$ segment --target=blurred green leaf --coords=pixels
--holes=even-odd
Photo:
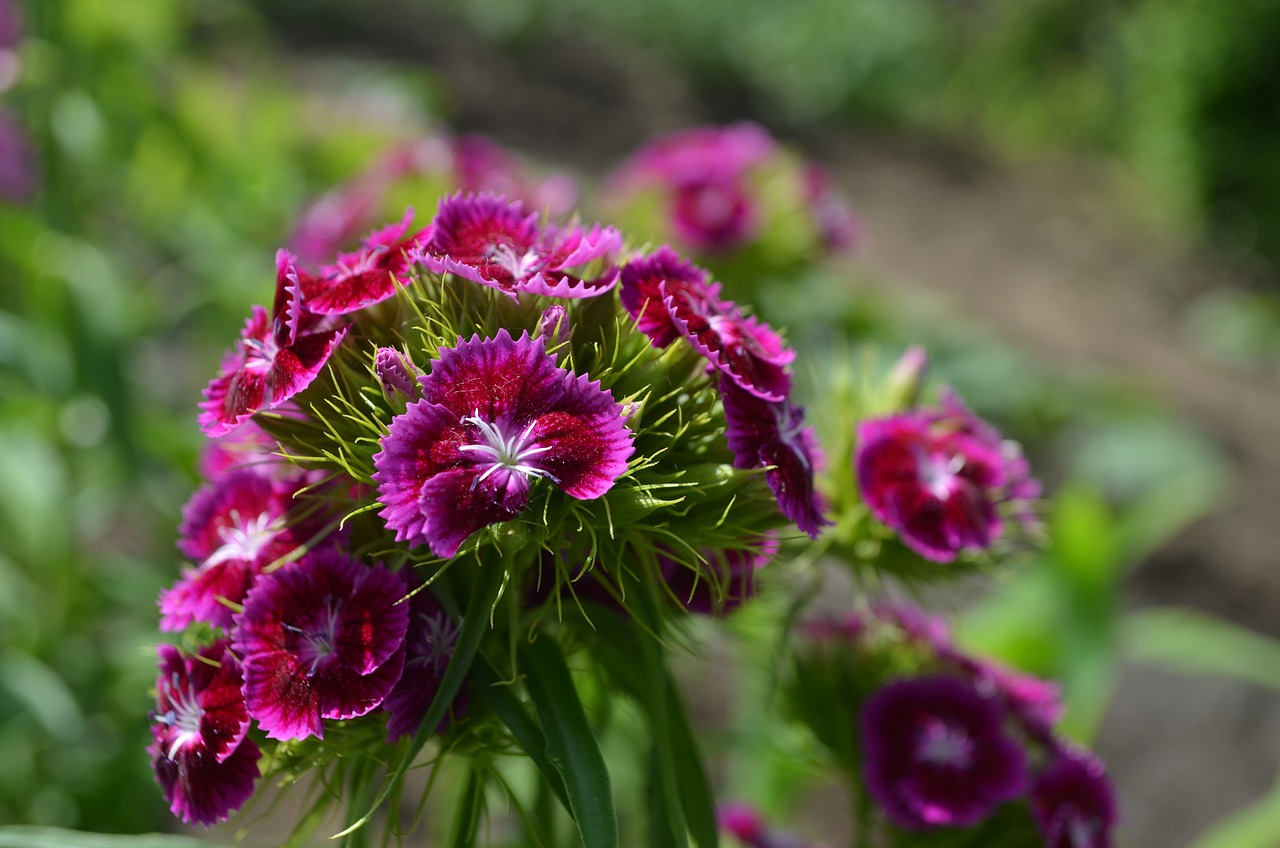
[[[1268,795],[1217,822],[1192,842],[1189,848],[1273,848],[1280,843],[1280,781]]]
[[[217,844],[210,841],[169,834],[107,834],[84,832],[52,827],[18,826],[0,826],[0,848],[216,848]]]
[[[1126,619],[1123,633],[1129,656],[1136,660],[1153,663],[1178,673],[1232,678],[1280,691],[1280,642],[1210,615],[1190,609],[1164,608],[1133,613]]]

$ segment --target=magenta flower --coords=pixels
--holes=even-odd
[[[785,367],[796,355],[768,325],[742,313],[733,303],[719,300],[719,285],[710,283],[705,272],[683,260],[665,245],[649,256],[628,263],[622,270],[620,295],[623,305],[656,347],[665,347],[678,337],[683,337],[718,370],[730,377],[741,388],[767,401],[782,401],[789,392],[791,378]]]
[[[247,800],[259,775],[257,765],[261,752],[255,743],[246,737],[250,719],[241,692],[241,672],[224,639],[200,650],[197,656],[186,655],[170,645],[158,645],[159,672],[155,710],[151,713],[153,742],[149,749],[155,773],[172,812],[185,822],[209,825],[224,820]]]
[[[271,739],[323,738],[323,719],[344,719],[364,715],[380,705],[400,678],[404,662],[404,639],[408,623],[408,604],[398,603],[406,593],[403,579],[381,566],[366,566],[335,550],[312,552],[298,562],[260,577],[246,598],[243,612],[236,615],[232,649],[243,658],[245,699],[249,712]]]
[[[184,507],[178,547],[200,567],[187,570],[172,588],[161,593],[158,603],[162,613],[161,630],[178,631],[196,620],[229,630],[232,624],[233,606],[241,604],[262,569],[308,540],[321,529],[322,521],[311,515],[307,520],[286,521],[294,494],[301,484],[301,479],[279,481],[254,469],[233,470],[198,490]]]
[[[558,367],[541,338],[530,340],[527,333],[514,341],[504,328],[492,339],[461,341],[452,349],[442,349],[429,375],[421,379],[424,397],[393,420],[380,452],[373,457],[385,522],[400,542],[427,543],[438,557],[452,557],[468,536],[486,526],[516,517],[525,507],[532,481],[543,477],[572,497],[587,501],[604,495],[625,471],[634,444],[619,404],[597,383]]]
[[[779,546],[776,537],[771,534],[762,538],[757,548],[736,548],[718,551],[703,550],[704,563],[695,568],[677,562],[667,556],[660,556],[658,560],[665,581],[676,599],[691,612],[706,615],[723,615],[735,609],[755,594],[756,572],[770,562],[777,552]]]
[[[769,402],[751,394],[723,375],[720,388],[728,430],[727,437],[736,468],[766,467],[765,478],[783,514],[814,539],[829,522],[822,514],[824,506],[814,487],[814,475],[822,461],[812,429],[804,427],[803,408],[792,405],[788,400]]]
[[[681,187],[737,180],[755,166],[763,162],[776,151],[776,144],[765,129],[753,123],[741,122],[723,127],[699,127],[672,133],[652,141],[634,155],[620,175],[623,180],[658,179],[674,187]]]
[[[415,734],[421,725],[437,692],[454,650],[460,630],[460,623],[447,616],[428,588],[422,588],[410,597],[408,630],[405,638],[406,654],[403,675],[383,702],[383,709],[390,714],[387,726],[387,742],[392,743],[403,736]],[[443,733],[450,721],[465,708],[465,694],[460,692],[437,731]]]
[[[578,228],[563,229],[539,223],[537,212],[526,214],[520,201],[509,202],[495,195],[486,193],[477,195],[457,195],[442,202],[433,225],[433,235],[419,252],[418,260],[432,273],[450,273],[500,290],[514,297],[521,292],[568,298],[592,297],[607,291],[616,283],[618,270],[607,262],[622,246],[621,236],[615,229],[596,225],[586,232]],[[580,269],[601,260],[607,267],[596,277],[588,279],[569,273],[570,269]]]
[[[894,824],[912,830],[935,826],[967,827],[981,822],[1000,804],[1018,797],[1026,790],[1027,770],[1024,751],[1004,730],[1004,714],[998,702],[983,697],[966,681],[946,675],[891,682],[871,697],[864,706],[860,722],[860,737],[865,759],[863,770],[867,790]]]
[[[859,424],[855,469],[862,496],[873,517],[899,533],[904,542],[923,557],[939,562],[950,562],[963,549],[988,549],[1003,529],[996,507],[1008,478],[1000,452],[979,439],[944,425],[924,412],[913,412],[880,419],[868,419]]]
[[[758,232],[758,214],[754,198],[745,180],[709,181],[677,187],[671,202],[671,219],[678,239],[695,250],[708,252],[731,249],[752,241]]]
[[[430,229],[409,232],[414,213],[410,208],[399,223],[389,225],[370,234],[359,251],[339,254],[335,265],[324,266],[318,276],[299,271],[299,278],[304,304],[310,312],[321,315],[350,313],[385,300],[394,294],[397,285],[406,285],[408,271],[412,263],[410,258],[430,236]]]
[[[230,432],[261,409],[271,409],[283,403],[312,382],[345,334],[345,327],[336,327],[303,310],[299,272],[292,254],[283,249],[277,253],[277,292],[274,307],[270,317],[264,308],[255,306],[235,350],[224,359],[221,375],[206,387],[200,423],[206,435],[216,437]]]
[[[236,469],[250,468],[262,474],[276,477],[297,472],[295,468],[278,455],[279,446],[276,440],[270,436],[256,423],[250,420],[232,432],[207,440],[200,456],[199,468],[201,475],[207,479],[215,480],[222,475]]]
[[[1046,848],[1108,848],[1112,845],[1111,830],[1117,819],[1115,796],[1102,761],[1091,754],[1081,751],[1071,751],[1062,753],[1036,777],[1031,792],[1032,811],[1045,838]]]

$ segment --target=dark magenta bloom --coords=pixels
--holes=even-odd
[[[677,187],[672,199],[670,213],[675,232],[681,242],[696,250],[709,252],[729,249],[752,241],[758,232],[758,216],[753,195],[744,180],[710,181]]]
[[[781,512],[804,532],[815,538],[829,521],[822,516],[823,504],[814,487],[814,475],[822,461],[812,429],[804,427],[803,408],[792,405],[789,400],[768,402],[744,390],[726,376],[721,376],[720,387],[727,425],[727,437],[736,468],[767,467],[766,481],[778,502]]]
[[[1003,529],[997,506],[1008,478],[1000,452],[983,441],[935,420],[928,413],[916,412],[864,421],[859,425],[855,469],[862,496],[873,517],[899,533],[904,542],[923,557],[938,562],[950,562],[962,549],[988,549]]]
[[[796,834],[771,828],[760,811],[747,804],[739,802],[731,802],[718,806],[717,811],[717,824],[720,831],[728,834],[749,848],[810,848],[813,844]]]
[[[277,290],[274,308],[270,315],[261,306],[255,306],[236,348],[224,359],[221,375],[213,380],[205,390],[206,399],[201,405],[200,424],[206,435],[216,437],[232,431],[258,411],[279,406],[312,382],[345,334],[345,327],[337,327],[303,310],[300,272],[291,253],[283,249],[277,253]]]
[[[719,300],[720,285],[710,282],[706,272],[682,259],[668,247],[664,246],[650,255],[630,262],[622,270],[620,295],[624,307],[656,347],[665,347],[677,338],[683,337],[718,370],[725,374],[744,390],[767,401],[782,401],[789,393],[791,379],[786,367],[796,355],[768,325],[742,313],[734,303]]]
[[[756,573],[770,562],[778,551],[777,537],[770,535],[762,538],[757,547],[702,551],[705,561],[695,568],[680,563],[669,557],[659,556],[659,564],[664,578],[674,597],[691,612],[706,615],[723,615],[735,609],[755,594]]]
[[[250,714],[273,739],[323,738],[323,719],[344,719],[364,715],[380,705],[401,676],[404,660],[404,641],[409,615],[408,604],[398,603],[405,595],[404,579],[381,566],[367,566],[335,550],[312,552],[297,562],[260,577],[247,596],[243,611],[234,617],[233,649],[243,660],[245,700]]]
[[[153,742],[148,749],[156,776],[174,815],[189,823],[208,825],[224,820],[250,797],[259,774],[257,764],[261,754],[256,744],[245,737],[250,720],[241,691],[241,672],[224,639],[200,650],[197,656],[186,655],[171,645],[158,645],[159,672],[155,710],[151,713]]]
[[[263,569],[307,541],[322,528],[323,520],[314,514],[303,520],[287,520],[294,494],[303,484],[302,478],[278,479],[257,469],[233,469],[197,491],[184,507],[178,547],[199,566],[186,571],[173,587],[162,592],[158,601],[162,614],[160,629],[177,632],[196,620],[229,630],[232,624],[233,606],[240,604]]]
[[[1096,756],[1083,751],[1066,751],[1059,754],[1057,758],[1036,777],[1031,790],[1031,809],[1045,837],[1046,848],[1111,848],[1111,831],[1117,820],[1116,800],[1103,763]]]
[[[1000,804],[1020,796],[1026,789],[1027,769],[1024,751],[1004,730],[1004,712],[997,701],[981,696],[967,681],[946,675],[891,682],[871,697],[864,706],[860,722],[860,737],[864,755],[864,777],[868,792],[894,824],[911,830],[937,826],[967,827],[982,821]]]
[[[410,232],[414,211],[408,210],[401,221],[371,233],[358,251],[339,254],[335,264],[326,266],[316,275],[299,272],[303,301],[307,310],[316,314],[341,314],[353,312],[385,300],[394,294],[397,285],[406,285],[412,256],[430,236],[429,229]]]
[[[543,477],[574,498],[589,500],[603,496],[625,471],[634,445],[620,406],[598,383],[558,367],[541,338],[530,340],[527,333],[515,341],[504,328],[492,339],[473,338],[441,352],[429,375],[420,379],[424,397],[394,419],[374,461],[383,517],[398,541],[428,545],[437,556],[452,557],[466,538],[480,528],[516,517],[525,507],[532,481]]]
[[[591,297],[608,291],[616,283],[618,271],[609,261],[622,247],[621,235],[613,228],[596,225],[587,231],[577,228],[564,229],[539,223],[538,212],[526,213],[520,201],[509,202],[495,194],[457,195],[442,202],[433,224],[433,234],[420,251],[417,259],[432,273],[449,273],[496,288],[514,297],[521,292],[568,298]],[[589,279],[570,273],[570,269],[583,269],[597,261],[605,264],[599,275]]]
[[[403,675],[383,702],[383,709],[388,712],[387,741],[391,744],[403,736],[416,734],[436,694],[453,653],[461,627],[460,623],[448,616],[427,588],[422,588],[410,597],[408,627],[405,639],[406,653]],[[464,693],[460,692],[437,731],[442,733],[465,706]]]

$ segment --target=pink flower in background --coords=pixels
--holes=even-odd
[[[392,297],[398,284],[402,286],[408,283],[408,271],[412,263],[410,257],[430,237],[430,230],[409,231],[414,212],[409,209],[399,223],[389,225],[370,234],[359,251],[339,254],[335,264],[325,266],[317,276],[298,271],[303,301],[307,310],[318,315],[351,313]]]
[[[473,338],[441,352],[429,375],[421,379],[424,397],[394,419],[374,461],[379,497],[385,507],[380,514],[399,541],[428,545],[437,556],[452,557],[465,539],[480,528],[516,517],[525,507],[532,481],[543,477],[575,499],[595,499],[605,494],[625,471],[634,446],[619,404],[598,383],[560,368],[545,350],[542,338],[530,340],[527,334],[514,341],[504,328],[494,339]]]
[[[243,659],[245,700],[250,714],[272,739],[324,738],[322,719],[344,719],[364,715],[380,705],[402,675],[409,606],[399,602],[405,595],[404,579],[381,566],[367,566],[335,550],[312,552],[298,562],[258,578],[235,622],[233,649]]]
[[[245,737],[250,722],[241,689],[241,672],[235,659],[227,649],[226,639],[203,648],[194,657],[168,645],[158,645],[159,669],[155,710],[151,713],[153,742],[148,749],[157,779],[174,815],[186,822],[208,825],[224,820],[251,796],[258,773],[257,763],[261,754],[256,744]]]
[[[740,180],[722,182],[710,181],[677,187],[671,202],[671,216],[678,238],[693,249],[708,252],[733,248],[752,241],[758,233],[759,225],[756,205],[748,186]]]
[[[347,331],[303,310],[299,270],[294,256],[285,249],[277,253],[277,292],[272,314],[256,305],[236,347],[224,360],[221,374],[206,387],[200,422],[206,435],[217,437],[232,431],[258,411],[278,406],[311,384]]]
[[[829,522],[823,515],[824,506],[814,487],[814,474],[820,468],[821,457],[812,428],[804,427],[804,410],[787,401],[773,402],[763,400],[741,388],[726,376],[721,376],[720,388],[728,430],[727,437],[736,468],[769,467],[765,473],[766,481],[778,502],[781,513],[814,539]]]
[[[805,198],[821,238],[827,246],[836,250],[854,250],[862,238],[862,225],[844,200],[834,189],[829,171],[823,166],[815,163],[807,163],[804,167]]]
[[[527,214],[521,201],[510,202],[494,194],[457,195],[441,203],[433,225],[433,234],[420,251],[417,259],[432,273],[449,273],[496,288],[514,297],[521,292],[567,298],[589,297],[605,293],[616,283],[618,271],[610,261],[623,245],[619,231],[598,224],[585,231],[577,227],[565,229],[540,224],[537,212]],[[570,269],[583,269],[598,261],[605,264],[598,275],[589,279],[569,273]]]
[[[1025,753],[1004,731],[1004,714],[999,702],[982,696],[966,681],[945,675],[890,682],[865,703],[860,720],[860,739],[865,758],[863,772],[868,792],[894,824],[913,830],[936,826],[967,827],[982,821],[1000,805],[1024,793],[1028,780]]]
[[[263,430],[257,423],[250,420],[233,431],[207,441],[200,455],[199,469],[202,476],[210,480],[215,480],[222,475],[236,469],[251,469],[262,475],[279,477],[293,473],[297,470],[278,454],[279,448],[277,441]]]
[[[988,549],[1001,532],[1003,526],[996,507],[1007,477],[1001,454],[983,441],[937,423],[929,414],[917,412],[864,421],[859,424],[855,468],[862,497],[875,518],[899,533],[905,543],[926,559],[947,563],[964,549]]]
[[[1117,820],[1115,795],[1106,774],[1105,766],[1098,758],[1085,751],[1067,751],[1062,753],[1036,777],[1031,790],[1031,809],[1045,838],[1046,848],[1111,848],[1111,831]]]

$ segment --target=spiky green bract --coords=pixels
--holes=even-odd
[[[374,364],[378,348],[389,346],[408,352],[417,368],[427,373],[440,351],[474,335],[491,339],[503,328],[513,336],[538,333],[543,312],[553,303],[564,307],[563,332],[546,346],[561,367],[597,382],[622,406],[636,448],[625,472],[604,497],[577,501],[546,481],[534,481],[528,505],[515,519],[481,529],[465,542],[455,558],[509,563],[514,550],[529,548],[545,552],[554,564],[552,575],[557,590],[586,569],[600,568],[613,577],[660,549],[691,565],[699,562],[699,550],[737,547],[784,523],[760,470],[735,470],[725,438],[725,422],[714,379],[706,372],[705,361],[686,344],[658,350],[635,327],[612,292],[596,298],[565,300],[523,295],[519,300],[461,279],[423,273],[395,296],[353,316],[346,343],[311,387],[299,398],[305,417],[262,416],[264,425],[298,464],[327,471],[356,483],[347,511],[354,549],[413,564],[440,564],[425,547],[404,551],[380,523],[372,490],[373,460],[394,416],[404,411],[404,399],[386,395],[377,379]]]

